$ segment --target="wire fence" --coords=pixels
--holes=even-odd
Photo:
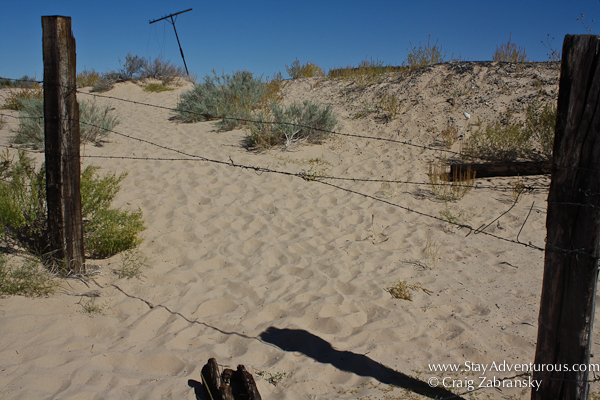
[[[467,237],[472,234],[482,234],[502,241],[543,251],[544,247],[529,243],[522,242],[518,239],[527,221],[527,217],[515,239],[506,238],[484,230],[513,209],[520,197],[520,192],[508,210],[502,213],[490,223],[484,224],[477,228],[465,223],[456,222],[440,216],[430,214],[372,195],[360,192],[334,184],[329,181],[367,182],[422,186],[432,187],[432,182],[405,181],[399,180],[333,176],[322,174],[313,174],[305,172],[296,173],[258,166],[236,163],[230,156],[228,160],[219,160],[198,155],[157,143],[112,129],[108,130],[100,126],[83,121],[79,122],[95,128],[104,130],[116,135],[143,143],[184,156],[183,158],[119,156],[103,155],[86,155],[81,158],[120,159],[147,161],[197,161],[208,162],[238,168],[250,170],[260,173],[270,173],[297,177],[307,181],[313,181],[343,191],[357,195],[401,209],[434,220],[452,225],[458,228],[468,230]],[[312,129],[331,135],[392,143],[399,145],[409,146],[437,153],[443,152],[457,156],[465,156],[459,152],[454,152],[444,148],[417,144],[396,139],[339,132],[286,122],[254,120],[228,117],[214,119],[228,119],[245,123],[290,125],[295,127]],[[511,185],[493,185],[450,183],[441,181],[434,184],[438,186],[464,187],[478,190],[483,189],[507,192],[515,192],[515,187]],[[176,112],[175,108],[142,102],[105,95],[77,90],[78,94],[119,101],[146,107]],[[521,193],[526,191],[531,192],[547,190],[547,185],[523,185],[520,189]],[[28,118],[39,118],[43,120],[43,116],[15,116],[8,114],[1,114],[15,119]],[[13,146],[0,145],[5,148]],[[27,149],[21,148],[26,151],[32,151]]]
[[[482,224],[476,228],[470,225],[449,220],[441,216],[431,214],[370,194],[337,185],[333,181],[348,182],[365,182],[410,185],[431,187],[432,183],[415,181],[336,176],[311,174],[306,172],[292,172],[252,165],[237,163],[230,157],[226,160],[220,160],[195,154],[118,131],[110,128],[110,133],[164,150],[175,153],[183,157],[151,157],[96,155],[85,155],[81,158],[90,158],[146,161],[185,162],[207,162],[240,169],[252,170],[258,173],[278,174],[298,178],[359,196],[416,214],[422,217],[451,225],[468,231],[465,237],[481,234],[508,243],[540,251],[551,250],[599,258],[580,249],[573,250],[558,248],[547,242],[548,247],[522,242],[519,238],[536,203],[533,202],[515,238],[507,238],[486,231],[490,226],[512,211],[524,192],[544,192],[548,190],[548,185],[539,183],[531,185],[523,185],[510,206],[490,222]],[[362,139],[412,147],[436,153],[443,153],[461,157],[466,156],[459,152],[454,152],[444,148],[417,144],[396,139],[339,132],[286,122],[255,120],[224,117],[216,119],[230,119],[245,123],[288,125],[320,131],[330,135]],[[94,93],[77,90],[78,94],[124,102],[136,105],[175,112],[174,108]],[[503,192],[515,192],[515,186],[505,184],[483,185],[478,183],[473,185],[439,182],[438,185],[468,186],[476,190],[491,190]],[[0,118],[5,117],[17,119],[43,119],[43,116],[16,116],[0,112]],[[566,202],[555,202],[559,204],[595,207],[595,205]],[[571,166],[553,166],[555,170],[566,169],[587,169]],[[458,397],[484,389],[478,388],[448,398]],[[21,81],[39,83],[43,81],[1,78],[17,82]],[[586,196],[600,196],[600,192],[587,192],[581,193]],[[529,375],[527,373],[501,379],[510,380]],[[17,147],[21,151],[40,153],[25,147]],[[82,121],[78,121],[96,128],[105,129],[99,126]],[[594,371],[594,378],[589,383],[600,381]],[[12,145],[0,145],[5,148],[17,148]],[[473,158],[487,160],[483,157],[469,156]]]

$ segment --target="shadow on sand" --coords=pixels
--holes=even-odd
[[[375,361],[364,355],[353,353],[349,351],[340,351],[333,348],[330,343],[307,331],[295,329],[281,329],[274,327],[270,327],[260,335],[261,340],[272,344],[285,351],[302,353],[318,362],[325,364],[330,364],[338,369],[366,377],[371,377],[382,383],[392,385],[409,390],[417,394],[436,399],[461,399],[461,397],[443,388],[436,387],[432,388],[427,383],[403,374]]]

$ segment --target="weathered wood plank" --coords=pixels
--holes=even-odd
[[[559,92],[551,182],[548,199],[547,238],[535,362],[537,366],[560,365],[559,370],[534,371],[532,379],[542,381],[539,390],[532,390],[531,398],[535,400],[552,399],[587,399],[589,388],[589,371],[573,371],[572,366],[589,363],[598,273],[600,219],[600,156],[600,59],[599,55],[600,37],[589,35],[566,35],[563,46],[563,56]],[[572,369],[566,372],[564,365]]]
[[[80,144],[79,109],[76,97],[76,65],[75,42],[71,30],[71,21],[70,17],[54,16],[42,16],[43,34],[44,92],[45,155],[46,159],[46,178],[48,225],[52,258],[63,263],[68,272],[85,273],[85,266],[80,186]]]
[[[476,178],[508,176],[525,176],[550,174],[552,163],[548,161],[524,161],[520,162],[501,162],[479,163],[459,163],[450,165],[450,170],[448,174],[448,178],[451,182],[455,176],[460,176],[470,169],[471,173],[475,173]]]

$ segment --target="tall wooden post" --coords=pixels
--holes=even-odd
[[[72,34],[70,17],[54,16],[42,16],[44,77],[43,81],[44,97],[45,145],[47,192],[48,222],[52,258],[64,262],[68,272],[81,273],[85,272],[80,185],[80,144],[79,109],[76,97],[76,64],[75,41]]]
[[[531,398],[535,400],[556,399],[587,399],[589,387],[589,372],[586,367],[590,360],[591,335],[593,324],[598,274],[600,219],[600,37],[589,35],[566,35],[563,46],[562,63],[558,102],[551,184],[548,199],[547,228],[547,238],[538,332],[533,379],[542,381],[539,390],[533,389]]]

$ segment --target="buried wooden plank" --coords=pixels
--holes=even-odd
[[[468,171],[477,178],[509,176],[520,176],[541,175],[550,174],[552,166],[551,161],[522,161],[518,162],[501,162],[479,163],[462,163],[450,165],[450,170],[447,174],[447,180],[452,181],[456,179],[453,177],[460,177]]]

